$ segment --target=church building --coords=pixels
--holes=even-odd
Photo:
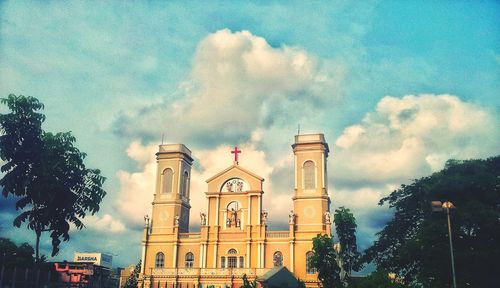
[[[318,287],[317,272],[307,264],[312,254],[312,238],[319,234],[331,235],[330,200],[327,190],[327,160],[329,149],[322,134],[296,135],[292,147],[295,159],[294,180],[294,191],[290,191],[290,199],[293,203],[293,208],[288,217],[288,230],[282,231],[267,230],[268,214],[262,207],[263,187],[263,178],[258,176],[258,172],[249,171],[238,164],[238,155],[241,151],[236,148],[232,152],[235,158],[233,165],[206,180],[206,210],[200,213],[200,232],[189,232],[190,197],[202,197],[202,191],[190,191],[191,168],[193,160],[191,151],[183,144],[160,145],[157,154],[157,177],[151,219],[145,217],[142,245],[141,287],[211,287],[215,288],[240,287],[243,283],[242,279],[245,273],[250,281],[257,279],[275,267],[284,266],[298,278],[305,282],[307,287]]]

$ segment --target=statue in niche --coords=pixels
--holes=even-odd
[[[266,224],[268,219],[267,220],[268,216],[268,212],[264,211],[261,213],[261,217],[262,223]]]
[[[206,214],[204,213],[200,213],[201,223],[202,226],[205,226],[206,224]]]
[[[230,215],[231,215],[230,220],[231,218],[231,223],[232,223],[236,224],[237,218],[237,211],[233,208],[231,208]]]
[[[325,223],[327,224],[331,224],[331,217],[329,212],[325,212]]]
[[[236,223],[236,227],[240,227],[241,226],[241,222],[240,219],[237,219]]]
[[[231,227],[231,220],[228,218],[226,221],[226,227]]]
[[[289,216],[289,224],[295,224],[295,216],[296,216],[294,212],[292,211],[294,210],[291,210]]]
[[[180,219],[178,215],[177,214],[174,218],[174,224],[175,226],[179,226],[179,219]]]

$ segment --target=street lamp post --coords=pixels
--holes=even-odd
[[[457,288],[455,270],[454,259],[453,246],[451,232],[451,230],[450,209],[456,208],[455,207],[452,202],[448,201],[441,203],[441,201],[432,201],[432,210],[435,212],[439,212],[445,209],[447,214],[448,232],[450,248],[450,254],[451,262],[452,274],[453,288]]]

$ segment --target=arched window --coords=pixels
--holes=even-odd
[[[155,263],[155,268],[163,268],[164,266],[164,254],[161,252],[160,252],[156,254]]]
[[[173,174],[173,170],[169,168],[168,168],[163,171],[163,186],[162,193],[171,193],[172,191]]]
[[[225,268],[225,258],[223,255],[221,258],[221,268]]]
[[[237,268],[237,256],[228,256],[228,268]],[[229,249],[231,250],[228,250],[228,254],[233,255],[237,254],[237,250],[233,249]]]
[[[181,193],[183,197],[188,198],[189,182],[189,175],[187,171],[185,171],[183,175],[183,182],[182,180],[183,185],[182,186]]]
[[[314,256],[314,253],[311,251],[310,251],[306,253],[306,273],[309,274],[315,274],[317,272],[315,268],[311,266],[310,262],[312,257]]]
[[[303,165],[304,190],[305,189],[312,189],[316,188],[315,169],[315,165],[313,161],[307,160]]]
[[[193,253],[189,252],[185,255],[185,267],[188,268],[192,268],[194,263],[194,257]]]
[[[283,266],[283,256],[281,252],[279,251],[278,251],[274,253],[273,258],[273,263],[274,267],[278,267]]]

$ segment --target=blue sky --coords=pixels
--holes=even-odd
[[[99,213],[87,221],[88,229],[72,232],[70,243],[64,243],[58,259],[71,259],[74,251],[107,251],[115,254],[115,264],[123,266],[138,260],[142,215],[148,211],[154,187],[154,152],[164,133],[167,143],[184,143],[193,150],[196,162],[193,171],[192,193],[203,195],[205,179],[232,163],[228,147],[239,145],[243,151],[241,164],[266,178],[265,206],[274,208],[269,217],[273,228],[283,227],[291,204],[293,160],[290,147],[299,122],[303,133],[324,133],[330,145],[329,172],[329,190],[334,208],[343,205],[353,209],[359,225],[358,242],[365,249],[392,213],[385,207],[377,207],[378,200],[401,184],[439,170],[446,159],[481,158],[499,154],[500,64],[500,5],[497,1],[321,1],[315,3],[267,1],[246,2],[122,1],[2,1],[0,5],[0,95],[4,97],[11,93],[36,96],[45,104],[46,131],[72,131],[77,138],[80,149],[88,153],[87,164],[102,170],[107,179],[106,187],[108,194]],[[0,234],[22,241],[34,242],[32,232],[11,228],[9,223],[15,214],[10,200],[2,199]],[[204,198],[192,199],[192,225],[195,230]],[[41,247],[48,249],[50,244],[48,237]]]

